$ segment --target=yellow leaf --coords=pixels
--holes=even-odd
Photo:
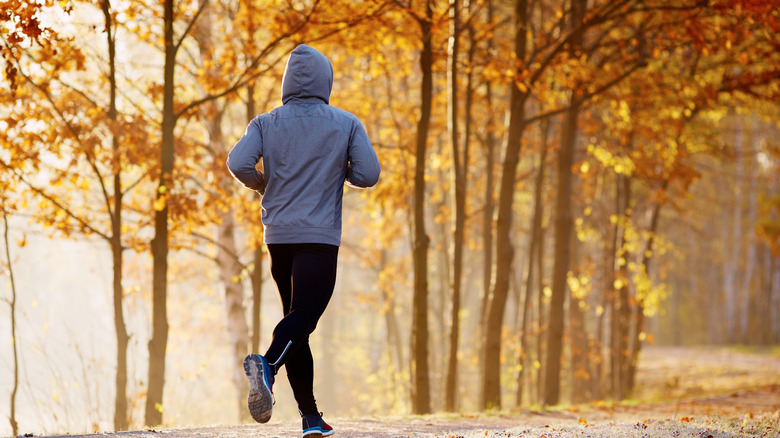
[[[582,417],[580,417],[579,419],[578,417],[578,422],[582,424],[587,425],[588,423],[588,421]]]

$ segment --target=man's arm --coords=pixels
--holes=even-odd
[[[262,195],[265,190],[266,184],[262,173],[256,169],[256,166],[262,156],[262,134],[260,128],[259,120],[256,118],[249,123],[244,134],[241,138],[234,146],[228,155],[227,162],[227,166],[231,174],[247,188],[257,191]]]
[[[371,187],[377,183],[381,170],[380,163],[362,124],[356,120],[348,149],[349,159],[349,164],[346,181],[350,186],[361,188]]]

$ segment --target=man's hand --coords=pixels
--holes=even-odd
[[[259,184],[259,186],[255,191],[259,193],[262,197],[264,195],[266,187],[266,182],[264,178],[264,174],[260,170],[256,170],[256,178]]]

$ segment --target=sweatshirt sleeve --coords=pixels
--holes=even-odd
[[[246,187],[262,194],[264,193],[266,184],[262,172],[259,172],[255,167],[262,156],[262,133],[260,127],[259,118],[255,118],[249,123],[244,134],[229,152],[226,165],[231,174]]]
[[[361,188],[371,187],[377,183],[381,170],[379,161],[365,130],[359,120],[356,119],[348,148],[348,156],[349,164],[346,181],[350,186]]]

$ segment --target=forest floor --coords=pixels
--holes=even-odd
[[[636,399],[622,403],[597,402],[546,410],[510,410],[485,414],[436,414],[432,416],[344,418],[327,418],[339,438],[399,438],[404,437],[437,438],[543,438],[598,437],[609,438],[632,437],[642,438],[667,437],[723,438],[738,437],[780,437],[780,352],[777,348],[758,352],[724,348],[678,348],[655,347],[647,348],[640,363]],[[68,435],[79,438],[109,437],[122,438],[248,438],[252,437],[289,438],[300,436],[299,422],[272,422],[268,424],[201,427],[185,429],[167,429],[85,435]]]

